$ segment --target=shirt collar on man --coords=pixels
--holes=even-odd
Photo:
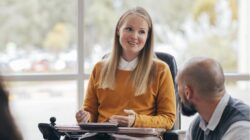
[[[120,59],[118,69],[122,70],[126,70],[130,71],[134,70],[138,63],[138,59],[136,56],[136,58],[129,62],[124,59],[125,58],[120,57]]]
[[[228,103],[230,96],[227,94],[225,94],[221,99],[217,106],[216,106],[215,110],[212,115],[212,116],[209,121],[207,125],[206,125],[205,121],[201,118],[200,125],[199,125],[201,129],[205,132],[206,136],[209,132],[209,131],[213,131],[215,129],[219,122],[221,118],[223,112],[225,108]]]

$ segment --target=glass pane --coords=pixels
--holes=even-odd
[[[250,105],[250,95],[249,97],[250,91],[250,81],[244,81],[246,82],[239,81],[241,82],[233,82],[229,83],[229,81],[226,86],[227,86],[227,91],[231,96],[236,98],[240,100],[249,105]]]
[[[128,0],[124,1],[116,0],[103,0],[101,1],[85,0],[84,15],[84,34],[85,70],[88,74],[96,62],[106,53],[111,51],[113,41],[115,26],[121,14],[128,9],[137,6],[141,6],[147,9],[153,19],[155,35],[155,51],[167,52],[175,56],[178,64],[182,64],[186,59],[195,56],[207,56],[217,59],[222,65],[226,72],[238,72],[238,66],[240,61],[245,58],[238,56],[238,51],[242,46],[239,45],[238,34],[239,34],[238,5],[239,1],[233,0],[219,0],[215,1],[205,0],[185,0],[187,1],[179,0],[160,0],[156,2],[151,0]],[[244,62],[247,64],[249,60]]]
[[[62,81],[58,82],[9,82],[7,87],[10,93],[10,104],[12,113],[19,128],[25,140],[43,140],[42,135],[38,128],[38,123],[50,123],[49,119],[53,116],[57,118],[56,123],[63,123],[72,124],[76,123],[75,118],[75,113],[77,110],[77,100],[76,83],[72,81]]]
[[[41,1],[35,0],[28,0],[23,3],[22,1],[14,0],[11,1],[7,0],[1,0],[0,11],[0,66],[1,72],[5,74],[39,73],[76,72],[76,39],[75,35],[76,29],[76,1],[68,0],[63,1],[57,0],[50,1],[48,0]]]

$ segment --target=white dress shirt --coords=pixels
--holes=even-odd
[[[237,121],[231,125],[222,137],[222,139],[220,140],[250,140],[250,122],[246,121]],[[229,101],[230,96],[227,94],[225,94],[220,101],[216,107],[214,112],[213,112],[212,116],[207,125],[206,125],[205,121],[201,118],[201,120],[199,126],[204,132],[204,135],[208,135],[210,131],[212,131],[215,129],[219,122],[221,118],[223,112],[225,108]],[[186,133],[186,135],[185,140],[192,140],[192,127],[194,122],[193,121]]]
[[[129,62],[124,59],[125,58],[120,57],[119,66],[118,64],[118,69],[123,70],[131,71],[134,70],[138,63],[138,58],[137,57],[131,61]]]

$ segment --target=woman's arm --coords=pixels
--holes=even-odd
[[[158,85],[158,94],[156,98],[156,106],[155,104],[156,115],[154,116],[136,114],[136,118],[135,120],[134,127],[144,127],[163,128],[170,129],[173,127],[176,117],[176,99],[175,95],[174,86],[170,70],[168,66],[165,66],[165,68],[159,71],[159,78],[156,80],[159,80]]]

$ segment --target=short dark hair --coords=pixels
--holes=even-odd
[[[183,82],[189,83],[190,85],[196,89],[203,95],[209,97],[213,96],[213,93],[218,93],[225,90],[224,84],[225,80],[223,70],[221,66],[218,62],[213,59],[204,57],[196,57],[191,59],[186,63],[186,64],[181,71],[181,75]]]

